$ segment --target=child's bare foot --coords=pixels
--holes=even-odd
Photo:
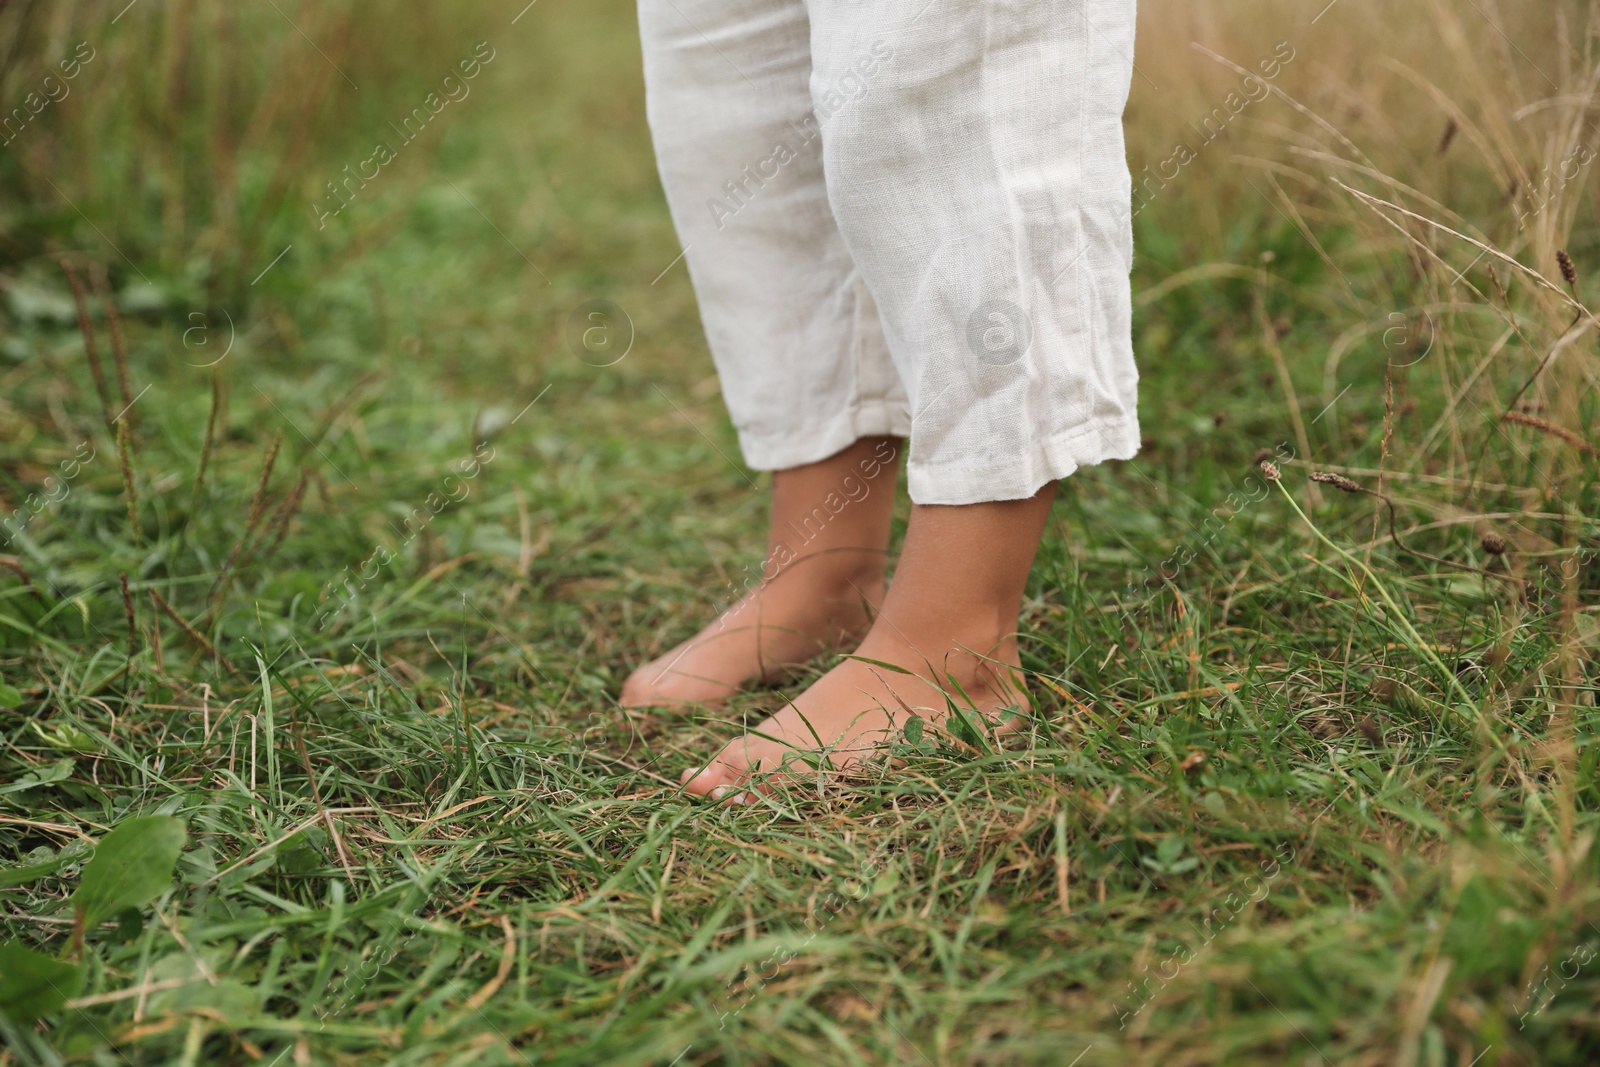
[[[903,640],[874,633],[856,655],[830,670],[794,700],[751,731],[727,745],[709,766],[684,772],[683,779],[688,792],[716,799],[753,802],[753,788],[767,788],[772,778],[752,787],[752,777],[782,770],[789,779],[806,778],[816,761],[806,762],[823,746],[828,749],[826,769],[844,771],[897,737],[914,715],[931,725],[944,723],[948,715],[945,690],[962,706],[974,706],[998,731],[1010,728],[1011,716],[1002,716],[1006,709],[1027,710],[1027,698],[1015,679],[1017,655],[1014,637],[985,658],[951,647],[948,657],[924,657],[918,648]],[[946,670],[960,680],[963,698],[946,679],[943,690],[928,680],[939,670]],[[916,676],[895,672],[865,659],[894,664]]]
[[[634,671],[624,684],[620,701],[625,708],[720,703],[751,681],[768,680],[834,646],[852,647],[866,634],[882,600],[898,450],[892,438],[868,438],[819,463],[775,473],[767,557],[743,584],[750,589],[738,602],[698,634]]]
[[[882,555],[876,573],[823,567],[823,560],[807,560],[750,593],[695,636],[634,671],[624,684],[620,703],[626,707],[663,706],[686,703],[715,704],[734,694],[748,681],[773,681],[784,669],[809,660],[830,647],[852,648],[864,637],[883,598]]]
[[[789,766],[789,779],[810,773],[802,757],[828,748],[828,767],[848,768],[894,737],[914,714],[933,725],[943,725],[950,714],[945,692],[960,706],[973,708],[1003,730],[1005,708],[1026,710],[1015,633],[1022,594],[1054,492],[1053,484],[1029,500],[965,505],[914,507],[902,560],[880,615],[856,656],[834,668],[756,729],[728,744],[708,765],[685,772],[683,780],[688,792],[717,799],[753,800],[746,789],[755,778]],[[909,675],[867,662],[875,659],[910,671]]]

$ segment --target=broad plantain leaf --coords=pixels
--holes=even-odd
[[[72,899],[81,917],[82,929],[88,929],[129,908],[142,907],[171,885],[174,868],[186,837],[182,821],[170,816],[142,816],[125,820],[101,840],[92,859],[84,868],[79,887]]]
[[[15,943],[0,944],[0,1012],[16,1025],[28,1026],[43,1014],[56,1010],[82,990],[86,975],[82,965],[68,963],[42,954]]]

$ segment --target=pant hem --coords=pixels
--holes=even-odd
[[[739,430],[740,447],[747,465],[752,469],[765,471],[782,470],[820,461],[836,454],[861,438],[876,436],[908,437],[910,433],[909,413],[903,404],[880,401],[867,401],[822,423],[778,434],[756,434]]]
[[[1068,476],[1080,468],[1112,459],[1129,460],[1138,453],[1141,441],[1137,416],[1130,415],[1119,418],[1100,420],[1036,443],[1029,455],[982,467],[949,464],[933,465],[917,462],[914,456],[908,467],[909,491],[914,504],[957,505],[1031,498],[1044,485]]]

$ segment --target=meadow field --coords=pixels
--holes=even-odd
[[[251,0],[9,0],[0,14],[0,1064],[943,1064],[1516,1067],[1600,1062],[1600,745],[1600,323],[1586,303],[1600,288],[1600,5],[1579,0],[1143,0],[1127,134],[1135,188],[1134,296],[1143,450],[1064,481],[1027,595],[1021,645],[1035,705],[1027,729],[1001,740],[908,735],[861,779],[732,810],[683,796],[678,775],[833,659],[713,713],[626,715],[615,699],[630,668],[691,634],[740,592],[763,547],[765,478],[742,467],[658,180],[645,119],[635,9],[628,0]]]

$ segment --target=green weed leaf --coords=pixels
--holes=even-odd
[[[989,725],[980,714],[970,709],[952,703],[951,712],[946,722],[946,729],[954,738],[986,755],[993,754],[994,750],[987,735]]]
[[[47,956],[15,943],[0,944],[0,1011],[16,1026],[29,1026],[42,1015],[56,1010],[82,990],[86,975],[83,965],[69,963]]]
[[[79,887],[72,899],[80,916],[81,929],[87,929],[129,908],[141,908],[171,885],[175,865],[185,840],[183,822],[170,816],[144,816],[124,820],[100,842],[91,861],[85,866]]]
[[[87,852],[89,847],[86,841],[77,840],[62,848],[59,852],[43,847],[34,849],[24,857],[27,862],[14,866],[0,867],[0,889],[26,884],[56,873],[65,865],[75,862]]]
[[[71,759],[61,759],[44,767],[38,768],[21,775],[14,781],[0,786],[0,795],[15,793],[66,780],[73,772],[76,763]]]
[[[71,723],[64,723],[47,731],[37,721],[28,724],[43,742],[59,751],[71,751],[88,753],[98,751],[99,747],[92,736]]]
[[[906,722],[903,732],[906,743],[915,747],[921,742],[924,732],[924,720],[918,716],[912,716]]]

